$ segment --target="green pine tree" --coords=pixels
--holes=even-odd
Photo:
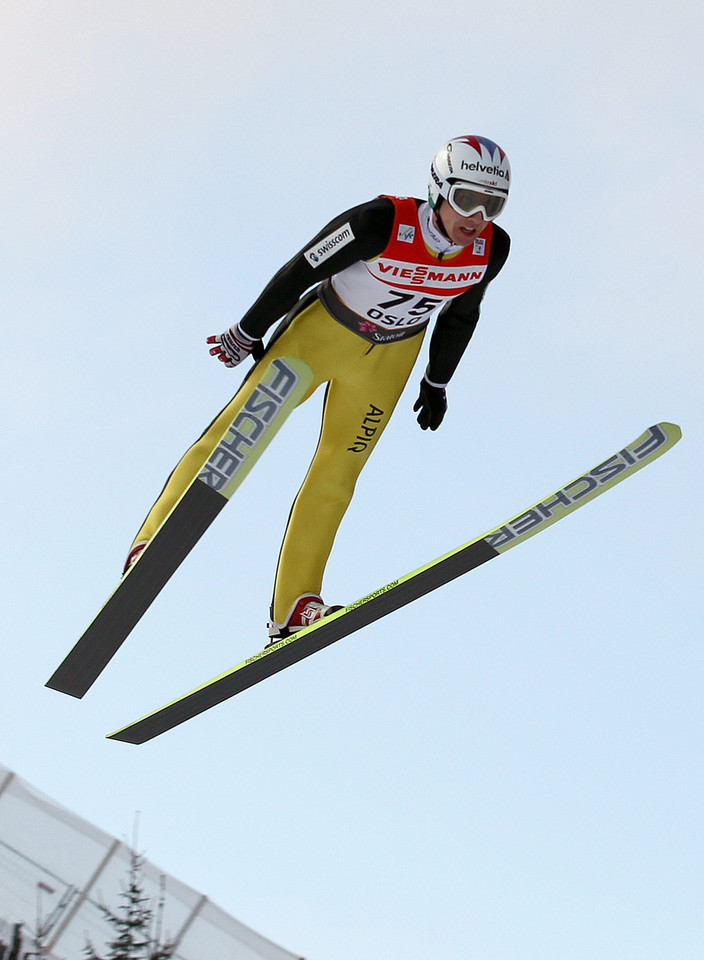
[[[160,943],[160,937],[153,936],[154,912],[150,905],[150,898],[145,895],[142,883],[142,868],[144,859],[131,849],[127,888],[120,894],[124,902],[116,912],[102,904],[100,908],[108,924],[113,928],[113,938],[106,943],[109,950],[106,959],[99,956],[90,942],[84,950],[88,960],[169,960],[173,956],[174,946],[168,943]],[[163,895],[157,909],[157,918],[159,921],[163,904]]]

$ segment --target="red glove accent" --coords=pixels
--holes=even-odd
[[[209,351],[211,355],[216,357],[228,367],[235,367],[250,355],[259,341],[251,338],[241,330],[241,326],[237,324],[218,336],[211,336],[207,338],[207,344],[215,344]]]

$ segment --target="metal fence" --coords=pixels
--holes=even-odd
[[[105,955],[105,944],[112,932],[100,909],[100,903],[118,910],[133,855],[129,847],[51,800],[0,763],[0,956],[9,957],[16,924],[22,924],[22,943],[19,959],[41,956],[55,960],[82,960],[88,940],[99,954]],[[202,895],[144,859],[140,871],[140,884],[160,917],[161,940],[175,944],[174,960],[301,960],[294,955],[239,922]],[[163,896],[163,909],[156,910]]]

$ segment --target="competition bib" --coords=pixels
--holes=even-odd
[[[384,251],[375,259],[356,263],[332,277],[330,283],[334,297],[330,297],[330,287],[321,299],[336,318],[368,339],[380,342],[401,339],[420,332],[445,303],[465,292],[484,278],[488,266],[492,231],[491,225],[471,244],[446,260],[434,256],[424,242],[418,217],[418,208],[415,199],[390,197],[395,207],[395,218],[390,241]]]

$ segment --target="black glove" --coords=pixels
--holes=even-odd
[[[423,430],[430,429],[434,431],[439,427],[444,417],[447,407],[446,391],[444,387],[431,384],[425,378],[421,381],[419,396],[413,408],[414,412],[419,411],[417,421]]]

